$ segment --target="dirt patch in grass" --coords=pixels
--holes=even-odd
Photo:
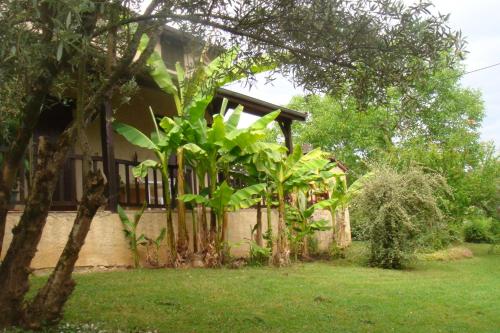
[[[133,268],[130,266],[79,266],[74,268],[74,273],[81,273],[85,274],[86,273],[97,273],[104,272],[123,271],[127,271]],[[42,269],[37,269],[33,271],[33,276],[47,276],[51,274],[54,268],[40,268]]]
[[[430,261],[449,261],[465,259],[469,259],[474,257],[473,252],[469,248],[461,246],[457,246],[427,254],[421,254],[419,259]]]

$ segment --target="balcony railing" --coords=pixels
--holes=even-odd
[[[165,208],[165,202],[161,172],[158,170],[149,170],[145,178],[141,179],[135,178],[132,172],[132,168],[140,163],[136,160],[131,160],[115,159],[115,166],[117,181],[119,185],[117,195],[119,204],[124,207],[140,207],[145,200],[149,208]],[[82,196],[83,190],[83,159],[82,155],[74,154],[68,158],[59,176],[58,182],[53,197],[51,210],[75,210]],[[29,195],[32,173],[29,172],[29,163],[23,163],[18,176],[18,180],[11,193],[11,210],[21,209]],[[174,198],[176,191],[176,180],[177,166],[169,165],[169,184],[170,190]],[[103,170],[103,158],[100,156],[92,156],[92,165],[94,170]],[[185,175],[187,187],[193,188],[194,180],[192,176],[192,172],[188,170]],[[175,200],[173,200],[171,205],[175,206]],[[4,147],[0,152],[6,152]]]

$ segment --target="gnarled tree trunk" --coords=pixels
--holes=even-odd
[[[29,303],[25,311],[22,325],[27,328],[34,329],[38,329],[44,324],[56,324],[62,317],[63,308],[67,300],[75,287],[75,282],[72,278],[72,273],[82,247],[91,225],[93,219],[98,208],[105,203],[104,190],[105,192],[104,180],[100,172],[96,172],[90,171],[86,178],[85,191],[65,247],[54,270],[50,276],[47,282],[39,291],[31,303]]]
[[[57,181],[57,172],[61,169],[65,159],[60,152],[54,154],[54,147],[42,137],[39,143],[38,156],[34,181],[32,189],[19,224],[13,230],[14,237],[4,260],[0,268],[0,328],[16,324],[21,320],[23,298],[29,288],[30,265],[35,253],[43,231]]]
[[[14,140],[12,142],[1,166],[0,175],[0,255],[2,252],[5,231],[7,213],[9,208],[11,191],[12,187],[17,180],[17,175],[36,126],[41,113],[44,101],[52,86],[52,83],[62,65],[56,66],[51,56],[44,65],[47,70],[42,71],[40,77],[32,83],[30,98],[21,111],[21,116]]]

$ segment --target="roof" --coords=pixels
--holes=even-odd
[[[306,113],[301,112],[260,100],[256,98],[239,93],[223,88],[219,88],[217,92],[216,98],[225,98],[229,100],[229,105],[233,107],[239,104],[244,107],[244,112],[252,114],[259,116],[262,116],[276,110],[282,110],[278,119],[294,120],[301,121],[305,121],[307,116]]]

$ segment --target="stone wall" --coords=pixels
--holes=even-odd
[[[89,233],[76,265],[81,267],[94,266],[127,266],[133,263],[126,239],[122,230],[122,225],[117,214],[113,214],[108,211],[99,211],[94,219]],[[32,268],[38,269],[54,267],[63,249],[77,212],[50,212],[47,221],[38,249],[32,263]],[[239,257],[247,256],[249,251],[249,242],[251,235],[251,230],[256,221],[256,209],[243,209],[237,212],[229,213],[229,228],[228,235],[232,255]],[[159,235],[162,228],[166,226],[164,210],[147,210],[144,214],[139,225],[138,233],[144,233],[147,237],[155,238]],[[332,241],[332,231],[324,231],[317,234],[319,250],[327,251]],[[20,219],[21,212],[9,212],[7,219],[7,230],[11,230]],[[5,255],[12,238],[12,232],[6,232],[3,255]],[[329,221],[330,217],[327,211],[316,212],[316,218],[323,218]],[[277,231],[277,211],[273,210],[272,214],[273,230]],[[192,226],[191,213],[188,212],[187,216],[188,233],[192,234]],[[160,262],[165,260],[165,244],[163,244],[160,253]],[[263,214],[263,231],[267,230],[267,221],[264,209]],[[145,248],[141,246],[141,257],[144,262],[146,257]],[[127,211],[128,215],[132,218],[134,211]],[[174,213],[174,222],[177,217]],[[190,245],[192,249],[192,238]]]

